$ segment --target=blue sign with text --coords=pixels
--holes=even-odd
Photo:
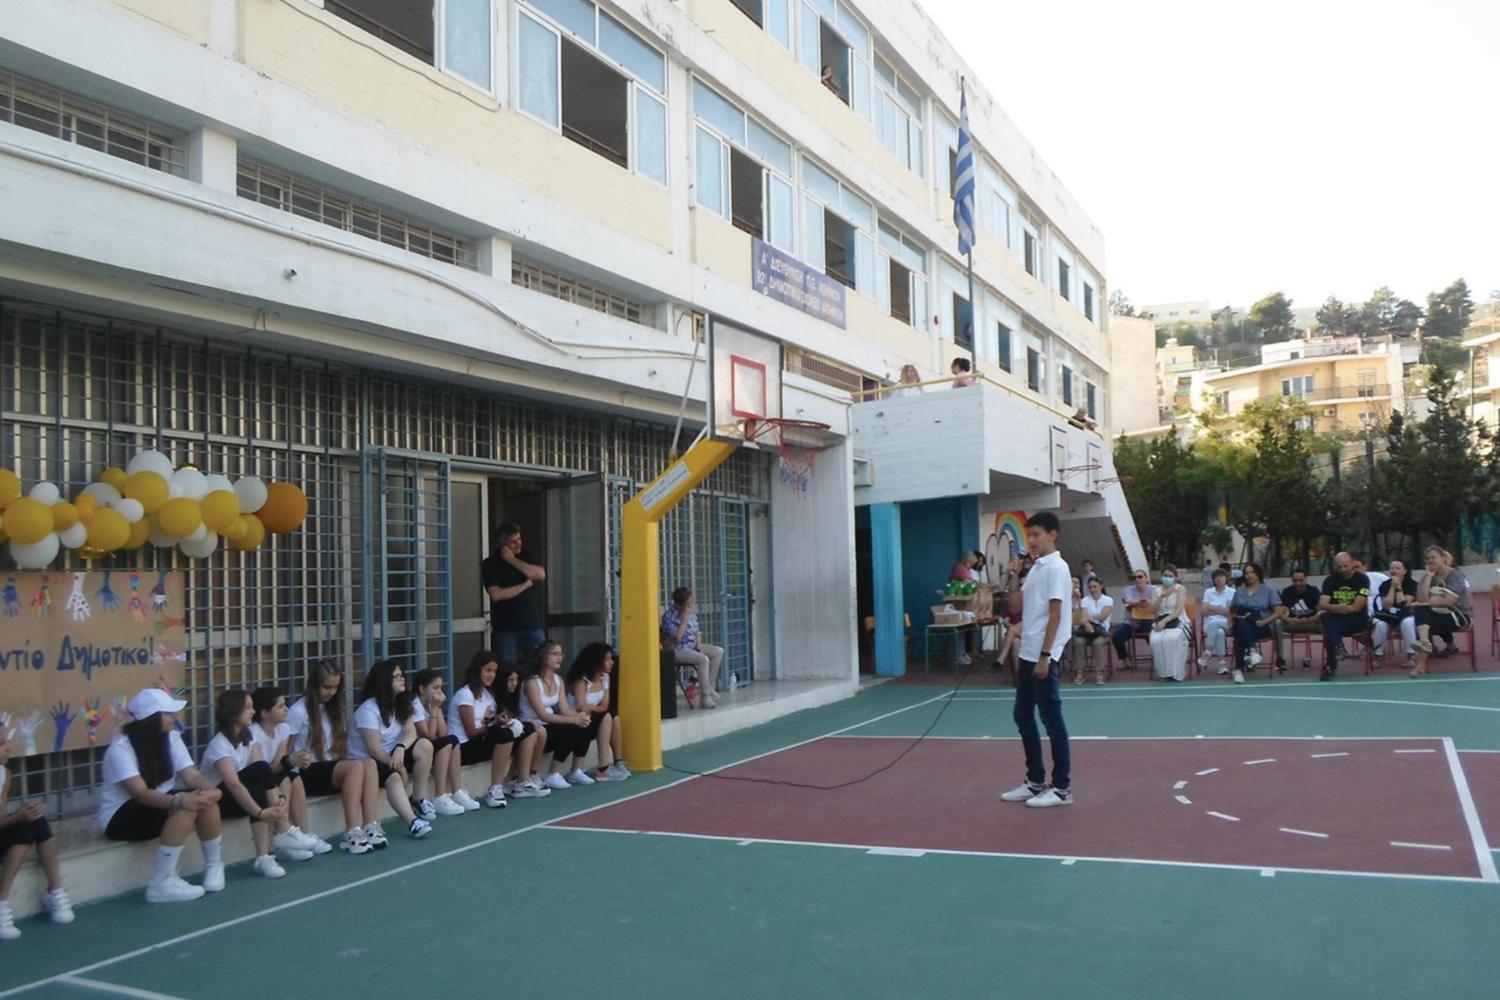
[[[845,300],[846,286],[832,278],[813,270],[796,258],[757,238],[752,238],[752,286],[759,293],[844,329],[846,325]]]

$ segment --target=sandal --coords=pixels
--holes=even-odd
[[[1408,674],[1409,677],[1413,679],[1418,679],[1427,676],[1428,671],[1424,668],[1413,668]]]

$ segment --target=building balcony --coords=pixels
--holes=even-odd
[[[1297,397],[1308,403],[1317,403],[1364,399],[1388,399],[1392,393],[1392,385],[1385,383],[1361,384],[1351,384],[1345,383],[1323,388],[1315,388],[1307,392],[1284,394],[1285,398]]]

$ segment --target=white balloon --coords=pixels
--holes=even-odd
[[[60,548],[60,540],[57,532],[51,532],[39,542],[24,545],[11,540],[10,545],[10,555],[20,569],[42,569],[49,565],[56,557]]]
[[[191,537],[180,542],[181,551],[186,555],[195,558],[205,558],[209,556],[217,549],[219,537],[216,533],[206,532],[202,538],[195,539]]]
[[[123,497],[116,488],[106,483],[99,482],[91,484],[85,488],[84,493],[93,496],[100,506],[111,506]]]
[[[232,492],[233,487],[228,477],[220,474],[206,474],[205,479],[207,486],[207,492],[223,491]]]
[[[179,540],[163,531],[159,526],[153,526],[148,535],[148,541],[154,546],[160,548],[171,548],[176,546]]]
[[[81,522],[77,522],[73,526],[57,534],[64,548],[71,550],[79,548],[87,541],[87,534],[86,525]]]
[[[168,488],[169,499],[183,498],[184,494],[182,487],[178,483],[169,481]]]
[[[173,474],[173,466],[171,460],[164,454],[158,451],[149,449],[139,452],[126,466],[127,475],[133,475],[138,472],[145,471],[155,472],[165,479],[170,479]]]
[[[110,506],[117,512],[130,524],[138,522],[145,513],[143,505],[137,500],[130,498],[123,498]]]
[[[267,498],[267,488],[262,480],[253,476],[246,476],[238,480],[234,485],[233,490],[240,502],[242,513],[255,513],[263,507]]]
[[[37,500],[46,506],[52,506],[61,499],[61,491],[54,483],[45,481],[35,484],[29,492],[30,497]]]
[[[171,482],[181,487],[183,496],[196,500],[201,500],[209,491],[206,477],[199,471],[191,467],[185,467],[172,474]]]
[[[188,536],[182,541],[199,542],[210,533],[208,528],[205,524],[200,523],[193,533]]]

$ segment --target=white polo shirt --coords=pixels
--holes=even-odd
[[[1019,654],[1020,659],[1030,662],[1039,660],[1049,619],[1049,603],[1054,600],[1060,601],[1063,610],[1049,654],[1053,660],[1059,659],[1070,637],[1066,611],[1071,602],[1072,586],[1070,569],[1059,553],[1054,551],[1035,562],[1023,585],[1022,630]]]

